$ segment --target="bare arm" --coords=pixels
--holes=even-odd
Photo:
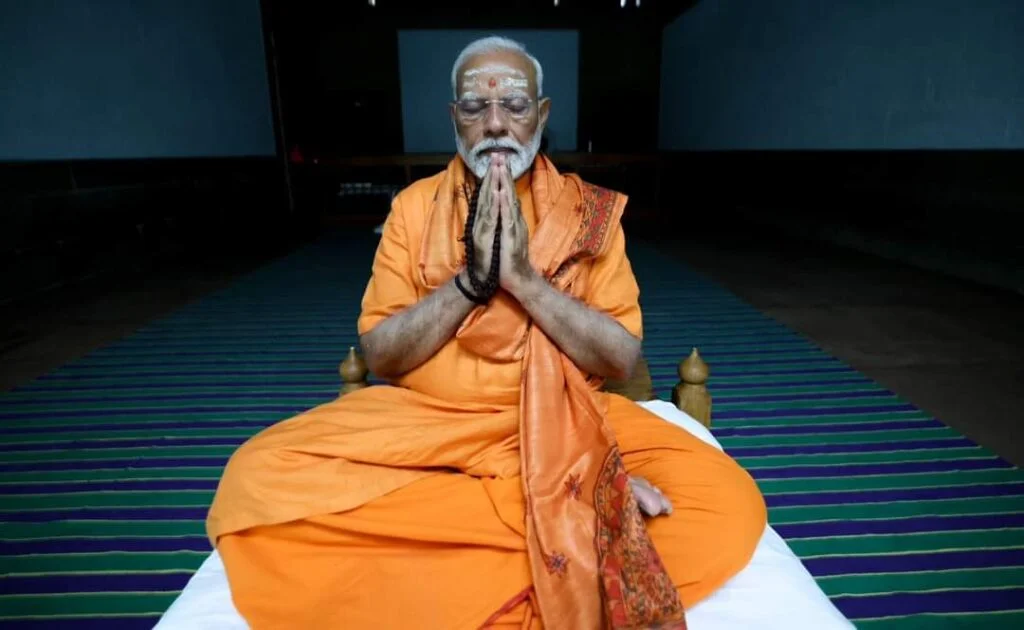
[[[550,285],[532,269],[528,256],[529,231],[521,212],[508,165],[501,161],[498,203],[500,217],[502,222],[500,282],[502,287],[516,298],[535,322],[579,368],[591,374],[607,378],[625,379],[632,374],[641,353],[641,340],[634,336],[613,318],[578,301]]]
[[[379,322],[374,328],[361,336],[360,341],[368,368],[377,376],[385,379],[397,377],[419,366],[436,353],[454,334],[458,327],[476,305],[457,288],[454,277],[425,298]],[[486,277],[491,261],[491,254],[498,217],[495,202],[497,190],[491,186],[496,179],[491,173],[497,173],[496,163],[481,182],[480,199],[472,236],[476,251],[474,274],[477,278]],[[470,287],[469,271],[465,268],[457,273],[463,287]]]
[[[416,368],[428,359],[446,342],[452,337],[458,327],[475,305],[461,293],[454,283],[454,277],[421,301],[383,320],[371,330],[359,337],[368,368],[380,378],[394,378]],[[463,269],[461,282],[467,287],[468,280]]]
[[[625,379],[630,376],[638,361],[641,350],[641,341],[630,333],[611,317],[595,310],[553,287],[536,274],[532,274],[521,284],[513,285],[510,290],[540,328],[583,370],[589,373],[607,378]]]

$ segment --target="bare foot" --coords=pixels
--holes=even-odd
[[[650,484],[646,479],[630,476],[630,484],[634,495],[642,512],[648,516],[652,517],[664,514],[671,514],[673,510],[672,505],[659,489]]]

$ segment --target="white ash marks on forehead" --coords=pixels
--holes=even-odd
[[[525,78],[526,74],[519,69],[503,64],[486,64],[482,66],[470,68],[464,71],[463,76],[465,78],[475,77],[480,74],[505,74],[517,77]]]
[[[463,72],[462,88],[467,91],[482,87],[493,88],[528,90],[530,83],[528,77],[522,70],[503,64],[486,64],[482,66],[469,68]],[[482,82],[485,75],[491,75],[486,82]]]
[[[499,87],[506,88],[527,89],[529,86],[529,80],[524,78],[502,77],[499,82]]]

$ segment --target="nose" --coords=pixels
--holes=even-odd
[[[508,131],[507,122],[507,118],[498,103],[488,103],[488,105],[483,122],[486,135],[494,137],[507,135]]]

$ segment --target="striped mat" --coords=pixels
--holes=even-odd
[[[333,398],[338,389],[337,363],[356,339],[354,323],[375,243],[372,238],[336,238],[310,247],[251,274],[231,287],[184,308],[0,398],[0,627],[151,628],[209,552],[202,522],[226,458],[244,439],[265,426]],[[678,361],[697,345],[712,368],[715,432],[727,450],[754,474],[767,498],[771,520],[840,609],[862,628],[1024,627],[1024,474],[825,353],[812,344],[649,245],[631,243],[631,256],[644,293],[645,350],[660,397],[668,398]]]

